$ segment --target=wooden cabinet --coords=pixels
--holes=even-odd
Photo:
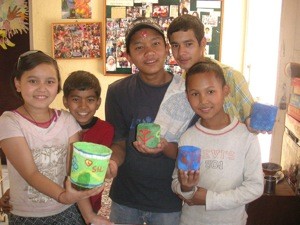
[[[281,181],[283,182],[277,184],[274,196],[265,194],[258,199],[249,204],[247,209],[248,217],[247,225],[300,225],[300,196],[295,196],[295,194],[286,180]]]

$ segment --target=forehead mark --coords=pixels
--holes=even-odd
[[[148,32],[146,31],[141,31],[141,32],[140,36],[144,38],[146,38],[148,34]]]

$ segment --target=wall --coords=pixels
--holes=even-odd
[[[277,81],[276,98],[275,102],[279,105],[281,98],[284,94],[282,86],[286,83],[287,90],[286,90],[288,101],[289,99],[289,94],[291,91],[291,79],[286,73],[286,65],[290,62],[300,62],[300,13],[299,15],[300,7],[300,0],[283,0],[282,3],[282,16],[281,21],[280,42],[279,55],[278,68]],[[282,147],[283,135],[285,127],[286,110],[279,110],[278,114],[275,128],[272,137],[272,151],[270,155],[270,161],[273,162],[280,163],[282,155]],[[283,154],[291,154],[288,152],[283,152]]]
[[[245,35],[246,11],[246,0],[224,0],[223,24],[222,45],[222,50],[221,61],[226,64],[231,66],[240,71],[243,71],[243,59],[245,39]]]
[[[51,24],[59,22],[75,22],[76,20],[67,19],[61,20],[61,0],[53,0],[49,1],[39,0],[30,0],[31,20],[32,21],[31,28],[31,49],[38,49],[43,51],[48,54],[52,55],[52,41]],[[101,118],[104,118],[104,105],[107,88],[109,84],[116,80],[120,78],[116,76],[104,76],[102,72],[103,70],[103,59],[67,59],[63,60],[59,59],[58,61],[57,59],[62,77],[62,82],[64,82],[70,72],[77,70],[86,70],[96,75],[100,82],[102,89],[101,97],[102,99],[102,103],[99,110],[97,111],[96,115]],[[103,12],[104,14],[103,0],[92,0],[92,19],[84,20],[79,20],[79,22],[86,22],[84,21],[93,22],[103,22]],[[51,106],[55,108],[64,108],[62,101],[62,93],[60,93],[52,104]]]
[[[232,66],[242,72],[242,68],[244,37],[244,23],[245,1],[235,0],[226,0],[223,22],[222,51],[222,56],[221,61]],[[75,20],[66,19],[62,20],[61,17],[61,0],[53,0],[49,1],[39,0],[30,0],[31,20],[31,49],[39,49],[51,55],[52,43],[51,24],[59,22],[75,22]],[[102,104],[96,114],[99,118],[104,118],[104,105],[107,88],[110,83],[120,78],[120,76],[103,76],[103,59],[89,59],[85,60],[81,59],[71,59],[63,60],[59,59],[58,62],[62,77],[62,82],[64,82],[70,72],[77,70],[86,70],[96,75],[99,79],[102,89]],[[91,22],[98,21],[103,22],[104,18],[105,4],[104,0],[92,0],[92,19],[86,20],[80,20],[80,22],[86,21]],[[62,102],[62,94],[61,92],[51,106],[55,108],[64,108]]]

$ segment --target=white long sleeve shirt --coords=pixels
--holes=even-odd
[[[179,146],[188,145],[193,145],[201,148],[200,180],[197,186],[207,189],[206,201],[206,205],[198,205],[190,206],[186,204],[183,205],[181,220],[181,225],[241,225],[246,224],[247,218],[247,214],[245,210],[245,205],[261,196],[263,192],[263,174],[261,162],[261,156],[259,144],[257,136],[249,132],[244,124],[240,123],[236,118],[233,118],[230,125],[220,130],[211,130],[201,126],[199,121],[185,132],[180,139]],[[178,171],[176,167],[173,174],[172,190],[187,199],[191,199],[196,191],[186,192],[182,192],[177,174]]]

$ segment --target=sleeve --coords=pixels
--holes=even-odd
[[[252,201],[253,201],[262,195],[264,186],[263,173],[261,163],[261,156],[259,144],[258,140],[256,136],[251,133],[251,140],[245,157],[244,173],[244,180],[241,185],[233,189],[221,192],[214,192],[210,190],[207,191],[206,200],[206,210],[221,210],[234,208],[243,205],[247,204]]]
[[[0,141],[8,138],[17,137],[24,137],[24,135],[16,119],[14,119],[14,116],[12,112],[5,112],[1,115],[0,120],[0,128],[1,126],[0,133]]]
[[[127,128],[125,119],[123,114],[122,113],[122,108],[120,103],[120,99],[121,95],[117,96],[118,88],[115,86],[110,85],[108,89],[105,104],[105,117],[107,122],[111,124],[114,128],[114,135],[113,142],[125,140],[127,138],[128,134],[129,128]]]
[[[226,76],[224,76],[228,79],[226,81],[230,88],[230,95],[232,96],[232,100],[234,105],[237,110],[238,115],[235,115],[239,117],[242,123],[243,122],[244,122],[246,118],[250,115],[251,111],[251,108],[254,101],[252,96],[249,90],[248,85],[244,77],[240,72],[236,71],[231,68],[226,68],[224,71],[226,72]]]
[[[69,112],[62,110],[63,113],[66,114],[67,120],[66,119],[66,124],[68,124],[67,128],[68,130],[68,134],[69,138],[81,130],[81,128],[79,124],[78,124],[76,120]]]
[[[181,187],[180,183],[178,179],[178,170],[176,165],[175,168],[173,172],[172,179],[173,179],[172,182],[171,187],[173,192],[176,194],[183,196],[183,198],[188,199],[186,200],[192,199],[197,190],[197,187],[195,186],[192,191],[188,192],[183,192],[181,191]]]

